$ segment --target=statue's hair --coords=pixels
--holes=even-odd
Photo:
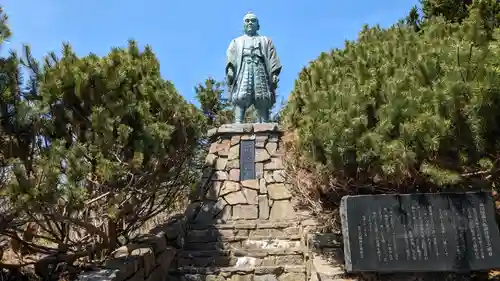
[[[249,11],[245,14],[244,18],[245,18],[250,15],[252,15],[256,17],[257,18],[258,18],[256,14],[251,11]]]

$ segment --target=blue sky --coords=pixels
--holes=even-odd
[[[242,34],[242,18],[249,9],[258,15],[261,25],[261,34],[272,37],[283,66],[278,96],[286,98],[291,91],[298,72],[310,61],[315,59],[321,52],[343,46],[345,40],[354,40],[363,24],[389,26],[407,14],[411,7],[418,4],[418,0],[358,0],[348,1],[314,0],[297,1],[293,0],[223,0],[201,1],[185,0],[181,1],[163,0],[136,1],[124,0],[2,0],[2,4],[9,17],[9,22],[14,35],[8,48],[17,49],[24,43],[31,44],[35,57],[40,58],[50,51],[60,51],[62,42],[70,42],[77,53],[82,56],[92,52],[103,56],[114,46],[125,46],[129,38],[137,40],[140,45],[151,45],[161,64],[162,75],[173,82],[180,93],[190,102],[195,102],[193,86],[210,76],[222,80],[224,74],[225,52],[231,39]]]

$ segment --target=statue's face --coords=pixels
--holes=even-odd
[[[244,29],[246,34],[249,35],[255,35],[259,29],[259,25],[258,18],[253,14],[247,14],[244,18]]]

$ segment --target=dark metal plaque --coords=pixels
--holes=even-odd
[[[254,179],[256,178],[255,157],[255,140],[240,140],[240,181]]]
[[[372,195],[347,196],[342,199],[341,209],[346,267],[348,272],[361,272],[365,271],[378,272],[453,272],[486,270],[500,267],[500,237],[494,210],[494,203],[489,193],[471,192],[467,193]]]

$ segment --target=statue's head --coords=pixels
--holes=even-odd
[[[244,30],[247,35],[252,36],[257,35],[257,32],[260,28],[259,22],[257,16],[251,12],[248,12],[244,17],[243,19],[244,23]]]

